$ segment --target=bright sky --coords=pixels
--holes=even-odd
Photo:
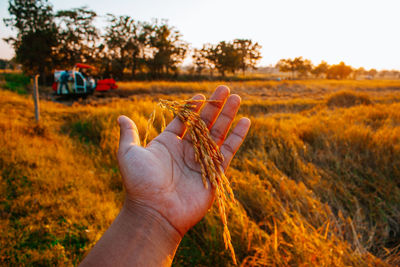
[[[262,44],[262,54],[263,58],[259,65],[275,64],[280,58],[290,58],[301,56],[309,59],[315,64],[325,59],[330,65],[342,61],[355,67],[359,67],[383,69],[400,69],[400,0],[255,0],[140,0],[50,0],[55,10],[79,7],[85,5],[94,10],[100,15],[111,13],[117,15],[129,15],[135,19],[148,21],[153,18],[168,19],[170,25],[175,26],[183,35],[183,39],[190,43],[193,47],[201,47],[203,43],[216,43],[222,40],[232,40],[236,38],[249,38]],[[8,36],[12,33],[3,25],[2,18],[8,17],[8,1],[0,0],[0,38]],[[0,58],[10,58],[13,54],[12,48],[0,40]],[[104,25],[101,18],[97,25]]]

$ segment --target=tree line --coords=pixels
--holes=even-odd
[[[286,72],[290,73],[292,79],[302,78],[306,78],[311,76],[315,78],[340,79],[344,79],[351,78],[356,79],[363,76],[364,77],[371,78],[375,77],[379,72],[375,69],[366,70],[362,67],[356,69],[342,62],[338,64],[329,65],[327,62],[323,61],[317,65],[313,65],[311,61],[307,59],[303,59],[302,57],[297,57],[293,59],[282,59],[276,64],[276,68],[277,68],[282,72]],[[389,75],[389,71],[381,71],[381,76]],[[400,74],[396,71],[392,71],[394,76]]]
[[[230,41],[222,41],[216,44],[205,44],[200,48],[191,48],[189,44],[182,39],[182,34],[165,20],[153,20],[149,22],[138,21],[129,16],[116,16],[112,14],[107,14],[105,27],[100,29],[95,26],[95,19],[99,17],[95,12],[85,7],[54,11],[52,5],[46,0],[9,0],[9,18],[4,19],[5,25],[16,31],[16,36],[4,39],[14,47],[16,57],[10,62],[0,61],[0,69],[19,63],[26,74],[40,74],[45,83],[47,77],[51,76],[54,69],[69,69],[79,62],[95,65],[99,76],[121,79],[155,79],[176,78],[179,73],[179,66],[190,53],[193,64],[190,72],[194,77],[211,76],[217,74],[223,77],[228,74],[244,73],[248,70],[254,69],[261,58],[261,45],[249,39],[237,39]],[[297,57],[293,59],[281,59],[275,66],[279,71],[290,73],[290,78],[294,79],[312,77],[317,78],[340,79],[364,77],[374,77],[377,73],[376,69],[366,70],[362,68],[355,69],[343,62],[334,65],[330,65],[323,61],[315,67],[310,60]],[[379,75],[399,75],[386,70]]]
[[[102,31],[93,24],[97,16],[95,12],[85,7],[54,11],[52,5],[46,0],[9,0],[9,6],[8,10],[11,17],[4,19],[5,24],[17,32],[16,36],[4,39],[14,47],[17,62],[21,64],[24,71],[29,74],[38,73],[43,77],[50,76],[53,69],[64,69],[72,67],[78,62],[95,65],[100,75],[112,77],[118,79],[144,77],[155,79],[160,78],[174,77],[178,75],[178,65],[182,63],[186,56],[192,51],[197,74],[202,74],[207,68],[212,73],[215,69],[223,76],[227,73],[235,73],[240,70],[244,72],[249,68],[254,68],[261,58],[260,51],[261,46],[247,39],[237,39],[230,42],[222,41],[216,45],[208,44],[199,49],[191,49],[188,43],[182,39],[182,35],[175,27],[171,26],[164,20],[155,20],[148,22],[138,21],[129,16],[116,16],[112,14],[106,14],[107,23]]]

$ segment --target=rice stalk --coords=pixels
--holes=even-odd
[[[146,147],[147,143],[148,135],[149,137],[150,130],[153,126],[155,118],[156,113],[156,109],[154,109],[152,113],[150,115],[147,125],[145,136],[143,142],[143,146]]]
[[[160,99],[159,106],[163,109],[170,111],[184,123],[187,129],[187,134],[191,138],[194,151],[195,161],[200,164],[201,172],[201,177],[204,187],[208,189],[208,184],[207,179],[215,190],[215,197],[217,204],[220,218],[223,225],[223,236],[225,248],[230,250],[232,259],[235,265],[237,264],[235,253],[231,240],[231,236],[228,228],[226,212],[226,207],[231,203],[236,203],[234,195],[229,182],[224,173],[222,166],[224,158],[218,146],[210,136],[209,130],[199,114],[193,111],[197,102],[212,102],[209,100],[198,100],[176,101],[171,101]],[[153,111],[148,122],[152,124],[154,121],[155,111]],[[146,127],[149,131],[150,126]],[[162,121],[166,121],[164,117]]]

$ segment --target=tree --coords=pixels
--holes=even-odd
[[[291,72],[292,74],[292,79],[294,79],[295,75],[296,68],[294,63],[292,59],[280,59],[276,65],[276,67],[280,70],[278,71],[285,72]]]
[[[215,64],[217,59],[216,60],[217,54],[216,56],[215,46],[211,44],[204,44],[201,49],[195,49],[192,57],[198,73],[200,74],[203,69],[207,69],[210,71],[210,75],[213,76],[213,73],[216,68]]]
[[[156,22],[144,24],[143,31],[144,29],[144,38],[148,40],[144,43],[148,45],[145,52],[146,56],[146,64],[150,71],[151,75],[155,78],[170,74],[170,71],[177,73],[177,65],[181,63],[184,59],[189,45],[181,39],[182,35],[175,28],[170,26],[164,20],[160,23]]]
[[[59,66],[64,68],[73,66],[78,62],[94,63],[94,59],[96,58],[96,47],[99,37],[98,29],[92,24],[97,15],[94,11],[86,9],[88,7],[83,7],[81,8],[76,8],[69,10],[64,10],[58,11],[55,17],[59,28],[58,33],[58,38],[60,42],[57,48],[57,62]]]
[[[377,74],[378,73],[376,69],[370,69],[367,73],[367,74],[370,78],[374,78]]]
[[[292,79],[296,78],[295,77],[295,74],[299,74],[302,78],[303,77],[307,76],[310,71],[311,71],[312,67],[311,61],[307,59],[303,59],[302,57],[297,57],[293,59],[281,59],[277,64],[277,66],[281,72],[291,72],[292,74]]]
[[[134,19],[128,16],[121,16],[117,17],[111,14],[108,14],[109,19],[108,20],[110,24],[106,27],[106,32],[103,36],[108,57],[109,57],[109,61],[117,62],[120,66],[119,76],[122,76],[122,71],[126,68],[130,68],[132,77],[133,78],[138,70],[142,70],[143,67],[146,61],[146,50],[149,45],[149,38],[153,31],[153,27],[139,21],[136,22]]]
[[[327,78],[332,79],[345,79],[351,74],[353,70],[352,70],[351,66],[346,65],[344,62],[340,62],[339,64],[335,65],[331,65],[327,71]]]
[[[326,61],[321,61],[321,63],[317,66],[314,67],[311,71],[312,74],[317,78],[319,78],[322,74],[326,74],[327,70],[328,70],[329,66]]]
[[[208,65],[210,69],[216,68],[223,77],[228,72],[235,74],[237,70],[242,70],[244,74],[247,68],[251,68],[255,69],[259,59],[261,59],[260,50],[261,46],[247,39],[236,39],[230,42],[222,41],[215,45],[208,44],[203,46],[202,50],[195,50],[194,58],[194,62],[197,66],[201,65],[201,67]]]
[[[360,76],[364,75],[366,74],[366,70],[362,67],[359,68],[354,70],[353,73],[353,78],[356,79]]]
[[[294,63],[297,71],[300,77],[307,77],[309,72],[312,70],[312,64],[310,60],[306,59],[302,59],[302,57],[297,57],[299,58],[295,58]]]
[[[246,70],[247,69],[249,68],[256,69],[256,65],[261,58],[261,53],[260,51],[261,47],[257,42],[253,44],[252,40],[248,39],[235,39],[233,42],[235,50],[237,51],[240,63],[239,64],[240,67],[244,75]]]
[[[17,30],[17,35],[15,38],[11,37],[4,39],[14,47],[16,56],[16,61],[21,64],[24,71],[31,75],[39,73],[42,77],[42,81],[46,82],[46,75],[49,74],[53,66],[54,59],[54,55],[53,51],[58,44],[57,31],[57,27],[54,21],[54,16],[52,10],[52,6],[45,0],[9,0],[9,6],[8,10],[11,17],[3,20],[6,26]]]
[[[105,57],[108,59],[103,61],[108,64],[112,63],[112,73],[121,79],[123,75],[124,69],[132,65],[132,55],[137,53],[134,51],[137,50],[135,41],[137,36],[136,32],[137,26],[135,20],[128,16],[121,16],[117,17],[111,14],[107,14],[108,16],[109,25],[107,25],[105,34],[103,36],[105,46],[106,50]],[[135,71],[134,69],[133,75]]]
[[[192,59],[195,66],[195,69],[198,75],[201,75],[202,71],[208,67],[209,67],[209,62],[207,58],[207,50],[206,50],[203,45],[203,49],[194,49],[193,52]]]
[[[388,70],[383,70],[379,71],[378,75],[380,78],[384,78],[390,76],[390,71]]]
[[[217,46],[211,48],[211,52],[212,56],[210,58],[214,59],[214,64],[222,76],[225,76],[225,72],[230,72],[234,74],[240,67],[241,62],[238,50],[237,50],[232,42],[221,41]]]

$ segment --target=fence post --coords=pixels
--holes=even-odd
[[[35,116],[36,122],[39,122],[40,115],[39,106],[39,95],[38,80],[39,74],[38,74],[34,76],[34,87],[33,94],[35,110]]]

